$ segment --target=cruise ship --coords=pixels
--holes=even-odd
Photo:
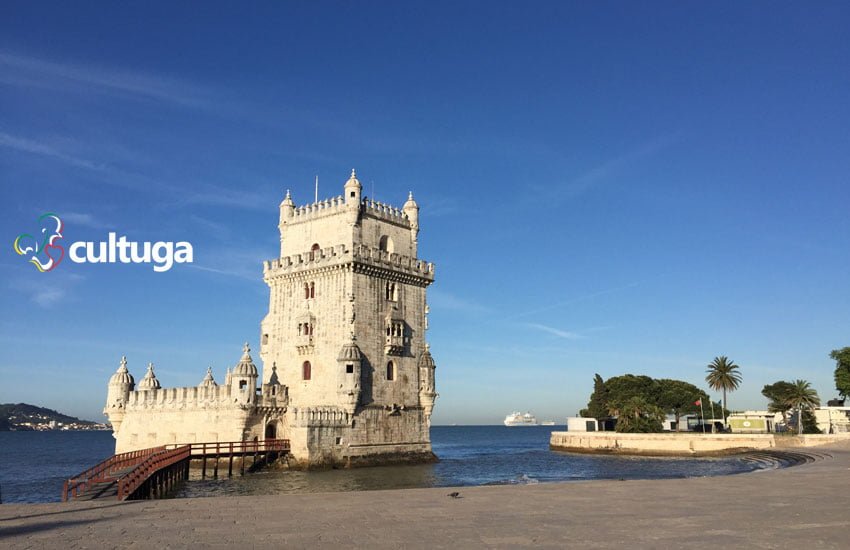
[[[537,426],[538,424],[536,417],[527,411],[524,415],[519,412],[514,412],[508,415],[507,415],[504,421],[505,426]]]

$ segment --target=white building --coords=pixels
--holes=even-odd
[[[818,429],[825,434],[850,432],[850,407],[840,406],[828,406],[826,407],[819,407],[814,409],[814,413]]]
[[[436,397],[434,375],[435,365],[426,342],[427,318],[426,288],[434,281],[434,264],[417,259],[419,208],[411,193],[401,209],[363,198],[361,186],[353,171],[342,196],[297,207],[288,193],[279,208],[280,256],[263,264],[263,277],[270,290],[269,311],[261,322],[260,351],[263,367],[260,376],[246,343],[240,360],[226,376],[224,385],[217,386],[210,369],[198,387],[162,389],[151,364],[143,380],[135,387],[124,358],[110,381],[105,412],[113,426],[117,453],[171,443],[287,438],[291,441],[293,459],[305,466],[434,460],[430,442],[430,419]]]

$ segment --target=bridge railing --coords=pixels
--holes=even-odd
[[[151,455],[165,450],[164,446],[157,447],[116,454],[79,474],[66,480],[63,485],[62,501],[66,501],[70,498],[75,498],[93,484],[96,483],[115,479],[114,473],[139,463]]]
[[[170,444],[165,446],[166,449],[174,449],[186,446],[190,448],[191,457],[192,456],[228,455],[273,452],[281,452],[290,450],[290,443],[288,439],[264,439],[266,440],[250,441],[212,442],[177,444]]]
[[[190,450],[188,446],[181,446],[173,449],[166,450],[164,449],[147,457],[131,471],[124,475],[118,478],[118,491],[117,496],[118,500],[123,500],[131,495],[154,473],[164,469],[184,460],[188,460],[190,456]]]

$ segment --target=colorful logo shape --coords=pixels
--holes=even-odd
[[[56,268],[64,257],[65,251],[63,247],[55,243],[62,238],[63,222],[55,213],[46,213],[38,218],[41,240],[28,233],[18,235],[14,242],[14,249],[17,254],[23,256],[29,256],[29,261],[41,272],[47,272]]]

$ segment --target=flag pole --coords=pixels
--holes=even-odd
[[[702,420],[703,418],[702,423],[703,433],[706,433],[705,424],[704,412],[703,407],[702,400],[700,397],[699,401],[701,412]]]

